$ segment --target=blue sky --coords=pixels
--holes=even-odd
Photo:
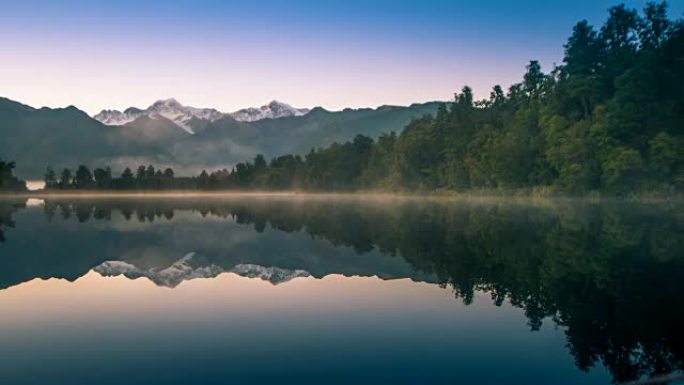
[[[226,111],[265,103],[274,98],[301,107],[321,106],[334,109],[448,99],[465,84],[472,85],[478,97],[485,97],[494,84],[508,85],[519,80],[529,59],[539,59],[546,70],[562,60],[563,46],[575,22],[585,18],[598,27],[606,17],[606,10],[614,1],[416,1],[357,0],[337,1],[139,1],[0,1],[0,53],[4,69],[0,73],[0,94],[32,105],[56,107],[73,104],[91,113],[107,108],[144,107],[161,98],[175,97],[184,104],[214,107]],[[670,1],[670,17],[682,17],[684,0]],[[641,9],[646,1],[627,1],[628,6]]]

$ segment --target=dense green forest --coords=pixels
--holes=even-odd
[[[15,176],[14,175],[13,171],[15,167],[15,162],[6,162],[0,159],[0,191],[22,191],[26,190],[26,184]]]
[[[534,191],[540,193],[586,194],[595,191],[618,193],[637,191],[680,191],[684,186],[684,21],[668,19],[665,2],[648,4],[641,14],[622,5],[610,8],[605,24],[597,31],[584,20],[576,24],[566,44],[563,63],[545,74],[538,61],[529,61],[522,82],[514,84],[505,92],[500,85],[494,86],[489,99],[475,101],[471,87],[465,86],[452,103],[441,105],[435,116],[428,115],[414,120],[399,133],[383,134],[376,140],[360,135],[349,142],[312,150],[304,156],[284,155],[268,161],[260,154],[252,162],[239,163],[231,170],[220,170],[190,178],[174,178],[172,170],[155,170],[153,166],[141,166],[135,175],[127,168],[120,178],[112,178],[109,169],[99,169],[92,173],[82,165],[74,175],[67,169],[58,176],[50,169],[46,176],[47,188],[180,189],[249,189],[331,191],[382,190],[400,191],[473,190]]]

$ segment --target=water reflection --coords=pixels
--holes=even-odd
[[[684,369],[684,312],[681,302],[684,292],[684,210],[673,204],[600,204],[568,202],[533,204],[512,204],[501,202],[422,202],[410,199],[384,202],[348,199],[239,198],[191,200],[103,200],[46,200],[41,212],[24,208],[20,202],[0,203],[0,229],[16,224],[0,248],[0,288],[6,288],[36,278],[65,278],[72,281],[92,270],[106,276],[143,277],[161,286],[174,287],[196,278],[216,277],[225,271],[278,284],[302,277],[322,278],[335,273],[347,276],[377,276],[384,279],[407,278],[448,288],[462,303],[471,304],[478,292],[486,293],[497,307],[508,302],[524,311],[530,330],[538,330],[547,322],[564,328],[568,348],[578,368],[586,370],[598,364],[605,366],[617,382]]]
[[[9,228],[14,227],[13,215],[17,210],[26,206],[25,201],[21,200],[8,199],[0,201],[0,243],[5,242],[5,231]]]

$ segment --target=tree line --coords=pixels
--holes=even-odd
[[[604,191],[620,193],[630,191],[675,191],[684,188],[684,28],[682,19],[670,20],[667,16],[667,4],[648,3],[641,14],[622,5],[610,7],[606,22],[597,30],[586,21],[577,23],[565,45],[564,61],[546,74],[537,60],[530,61],[521,82],[511,85],[506,92],[500,85],[494,86],[488,99],[475,100],[471,87],[465,86],[451,103],[441,105],[435,116],[428,115],[415,119],[398,134],[393,132],[374,139],[360,135],[345,143],[335,143],[325,148],[312,150],[306,155],[283,155],[267,161],[262,155],[234,167],[187,178],[175,178],[174,173],[141,166],[135,176],[129,168],[118,178],[112,178],[109,169],[98,169],[92,174],[82,165],[73,176],[65,169],[59,179],[50,170],[46,176],[49,188],[249,189],[335,191],[351,191],[365,189],[428,191],[443,190],[532,190],[576,194]]]
[[[26,189],[26,183],[18,178],[14,175],[15,162],[7,162],[0,159],[0,191],[14,191],[12,192],[25,191]]]
[[[156,189],[185,189],[196,188],[195,178],[185,177],[175,177],[175,173],[172,168],[158,169],[151,165],[147,166],[142,165],[138,167],[135,174],[130,168],[126,168],[118,177],[113,176],[111,167],[97,168],[92,171],[85,165],[79,165],[74,173],[68,168],[64,168],[58,175],[51,166],[47,168],[44,179],[45,183],[45,189],[52,190],[58,189],[65,190],[75,189],[90,190],[105,190]]]

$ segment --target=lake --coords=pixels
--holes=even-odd
[[[1,198],[0,208],[0,382],[4,384],[74,383],[123,384],[325,383],[611,384],[680,371],[684,368],[684,208],[678,202],[649,203],[472,199],[433,199],[345,196],[261,196],[47,198],[37,199]]]

